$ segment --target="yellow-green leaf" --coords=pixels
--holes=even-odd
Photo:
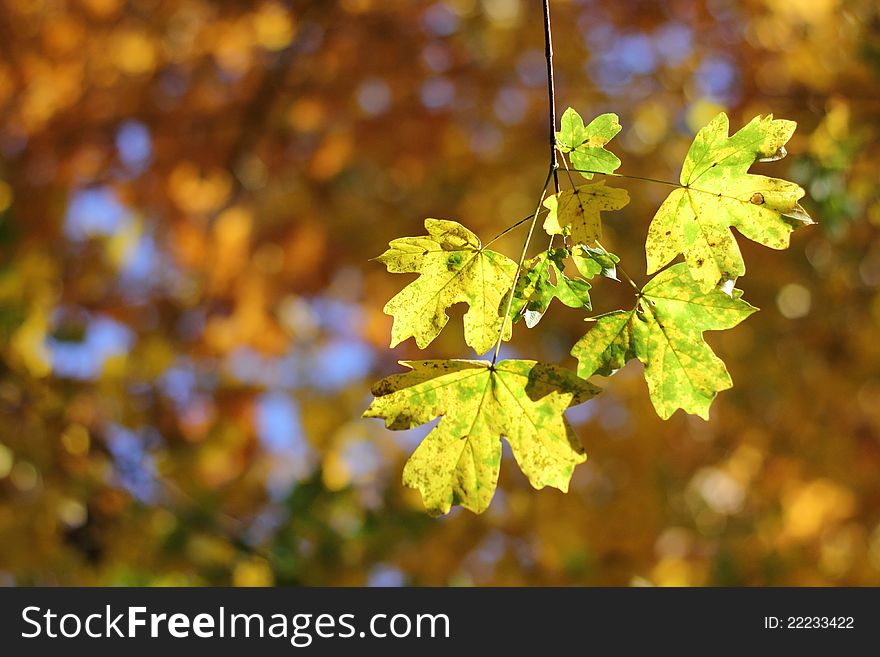
[[[564,272],[564,260],[570,253],[564,248],[547,250],[525,262],[514,292],[514,297],[511,307],[511,317],[517,322],[520,316],[524,316],[527,327],[532,328],[538,323],[553,299],[557,298],[567,307],[591,309],[591,302],[589,294],[590,284],[581,277],[570,278]]]
[[[617,280],[617,264],[621,261],[619,257],[600,246],[577,245],[570,251],[571,258],[579,272],[588,279],[600,274],[605,277]]]
[[[562,413],[566,408],[583,402],[599,393],[599,389],[566,369],[525,360],[506,360],[493,365],[479,360],[400,361],[412,371],[388,376],[373,387],[374,400],[363,416],[385,418],[387,428],[398,430],[412,428],[442,416],[440,422],[425,438],[406,464],[403,475],[404,484],[420,490],[426,509],[433,515],[446,514],[454,503],[477,513],[484,511],[492,499],[497,483],[501,457],[501,436],[507,440],[520,467],[535,488],[554,487],[566,492],[575,465],[585,460],[584,450]]]
[[[575,110],[569,107],[563,114],[561,120],[560,131],[556,133],[556,139],[559,150],[569,154],[569,159],[574,169],[579,170],[582,176],[592,180],[594,173],[612,173],[621,165],[619,158],[603,147],[622,129],[617,115],[610,112],[599,116],[585,126],[583,120]]]
[[[606,186],[604,182],[581,185],[571,190],[565,190],[547,198],[543,204],[549,211],[543,225],[545,231],[551,235],[567,234],[571,236],[572,243],[593,246],[602,238],[602,232],[600,212],[618,210],[627,205],[630,199],[626,190]]]
[[[660,207],[650,224],[646,246],[648,273],[656,272],[681,253],[704,293],[719,284],[727,287],[746,271],[739,247],[729,227],[734,227],[747,238],[775,249],[788,248],[790,234],[795,227],[813,223],[798,202],[805,192],[797,184],[779,179],[746,173],[753,162],[779,159],[785,155],[785,146],[796,128],[796,122],[759,116],[732,136],[728,136],[729,126],[727,115],[721,113],[698,133],[687,155],[680,177],[681,188],[672,192]]]
[[[703,292],[683,262],[656,275],[643,289],[637,306],[629,311],[616,311],[596,318],[596,324],[574,347],[571,353],[579,360],[578,375],[587,378],[596,373],[610,375],[632,358],[638,358],[645,366],[644,372],[652,402],[659,416],[666,420],[679,408],[708,420],[709,408],[717,393],[732,386],[731,378],[724,364],[704,341],[702,335],[704,331],[733,328],[757,309],[741,299],[742,291],[734,289],[730,297],[718,288]]]
[[[414,337],[419,348],[424,348],[434,340],[448,321],[446,308],[462,301],[470,306],[463,319],[465,340],[479,354],[485,353],[494,345],[501,330],[503,309],[499,311],[500,303],[512,286],[517,267],[516,263],[500,253],[483,249],[476,235],[455,221],[428,219],[424,222],[429,236],[400,238],[391,242],[387,251],[377,258],[392,273],[420,273],[419,277],[391,299],[382,310],[393,317],[391,348],[410,337]],[[510,339],[510,323],[506,327],[504,339]]]

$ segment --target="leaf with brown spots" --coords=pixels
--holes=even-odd
[[[564,247],[545,251],[525,262],[514,292],[514,297],[511,307],[511,315],[515,323],[523,316],[528,329],[536,326],[554,298],[571,308],[592,309],[589,293],[591,286],[584,278],[567,276],[564,272],[565,266],[564,262],[569,253]],[[506,299],[501,303],[506,306]]]
[[[724,289],[732,289],[732,282],[745,273],[745,267],[739,248],[729,227],[734,227],[747,238],[774,249],[788,248],[790,234],[794,228],[814,223],[798,202],[805,192],[796,184],[784,180],[746,173],[754,162],[780,159],[785,153],[785,146],[796,128],[795,122],[758,116],[732,136],[728,136],[729,124],[726,114],[721,113],[698,133],[685,159],[680,178],[681,188],[672,192],[658,210],[650,225],[646,245],[648,273],[656,272],[681,253],[703,293],[721,284]]]
[[[718,391],[731,388],[732,381],[723,362],[717,357],[703,339],[703,331],[733,328],[757,309],[741,299],[741,290],[732,290],[730,297],[716,287],[704,293],[691,276],[685,263],[679,263],[656,275],[642,290],[636,307],[628,311],[615,311],[596,318],[594,327],[575,345],[571,353],[579,360],[578,375],[587,378],[594,374],[609,375],[635,357],[644,364],[650,397],[659,416],[667,420],[678,407],[707,420],[710,406]]]
[[[627,191],[622,189],[606,186],[604,182],[581,185],[571,190],[565,190],[547,198],[543,204],[549,211],[542,226],[549,235],[570,235],[572,243],[594,247],[602,239],[601,212],[618,210],[626,206],[630,200]]]
[[[395,430],[409,429],[443,416],[438,425],[427,435],[406,464],[403,474],[404,484],[419,490],[426,508],[432,515],[447,514],[454,503],[477,513],[481,513],[489,506],[497,484],[501,457],[501,437],[507,440],[518,464],[536,489],[551,486],[566,492],[575,465],[585,460],[584,450],[564,416],[565,409],[594,397],[600,390],[564,368],[525,360],[506,360],[493,365],[481,360],[427,360],[400,362],[411,371],[386,377],[372,388],[375,399],[363,416],[385,418],[387,428]]]
[[[512,286],[517,265],[504,255],[483,248],[476,235],[455,221],[428,219],[424,222],[429,236],[400,238],[392,241],[388,250],[377,258],[392,273],[419,273],[420,277],[408,285],[385,305],[384,312],[394,317],[391,342],[391,348],[412,336],[420,348],[424,348],[434,340],[448,321],[446,308],[462,301],[470,306],[463,319],[465,340],[479,354],[485,353],[494,345],[501,331],[503,309],[499,312],[500,303]],[[507,323],[504,339],[509,339],[511,330]]]

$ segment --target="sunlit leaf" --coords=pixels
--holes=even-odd
[[[549,235],[570,234],[572,243],[593,246],[602,239],[601,212],[618,210],[629,204],[629,196],[626,190],[606,186],[604,182],[581,185],[573,190],[566,190],[545,199],[543,204],[549,211],[542,226]]]
[[[462,301],[470,306],[464,317],[465,341],[479,353],[485,353],[495,344],[501,331],[503,309],[499,310],[501,300],[511,288],[517,267],[516,263],[500,253],[483,249],[477,236],[457,222],[444,220],[428,219],[424,222],[429,236],[400,238],[391,242],[388,250],[377,258],[392,273],[419,273],[420,277],[391,299],[384,307],[384,312],[394,317],[391,343],[392,347],[413,336],[418,346],[424,348],[434,340],[448,321],[446,308]],[[510,336],[510,323],[505,326],[505,340]]]
[[[724,364],[704,341],[702,335],[704,331],[733,328],[757,309],[741,300],[741,290],[733,290],[731,297],[715,287],[705,294],[690,275],[686,265],[681,263],[659,273],[644,287],[637,305],[630,311],[616,311],[596,318],[595,326],[577,342],[571,352],[579,361],[578,374],[586,379],[594,374],[610,375],[634,357],[645,365],[645,374],[652,402],[660,417],[667,419],[678,408],[707,419],[710,405],[717,393],[732,386],[731,378]]]
[[[617,268],[620,258],[601,247],[594,247],[583,245],[577,245],[571,251],[570,255],[578,271],[586,278],[591,278],[598,275],[617,280]]]
[[[532,328],[538,323],[554,297],[568,307],[591,309],[591,303],[589,295],[590,284],[582,278],[571,278],[564,274],[564,261],[568,254],[567,249],[561,248],[543,252],[525,263],[515,290],[510,312],[515,322],[523,315],[527,327]]]
[[[572,108],[568,108],[562,115],[560,129],[556,134],[557,145],[562,152],[568,154],[572,167],[580,171],[582,176],[592,180],[594,173],[612,173],[621,165],[619,158],[603,147],[621,130],[618,115],[611,113],[602,114],[585,126],[582,117]]]
[[[804,195],[804,190],[795,183],[746,173],[753,162],[780,159],[785,153],[785,146],[795,130],[796,122],[759,116],[729,138],[729,123],[726,114],[720,113],[705,127],[699,131],[687,155],[680,177],[682,189],[677,189],[668,196],[652,220],[646,244],[648,273],[656,272],[681,253],[702,291],[707,292],[718,284],[727,285],[745,273],[745,267],[738,245],[729,228],[734,227],[747,238],[775,249],[787,249],[792,229],[813,222],[797,201]]]
[[[388,428],[396,430],[409,429],[442,416],[440,423],[429,433],[408,461],[403,474],[404,484],[420,490],[426,509],[433,514],[446,514],[454,503],[479,514],[487,508],[495,491],[501,459],[501,436],[507,440],[520,467],[535,488],[550,486],[566,492],[574,466],[585,460],[584,450],[563,415],[565,408],[584,402],[600,392],[598,388],[560,367],[522,360],[505,360],[493,366],[488,362],[473,360],[401,361],[411,371],[390,376],[377,383],[373,389],[375,399],[363,415],[384,418]]]

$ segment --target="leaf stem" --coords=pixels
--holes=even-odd
[[[630,276],[620,264],[619,261],[616,265],[616,270],[620,272],[624,277],[637,292],[640,292],[641,289]],[[611,253],[597,240],[596,239],[596,244],[603,250],[607,253]]]
[[[651,182],[665,185],[677,188],[684,188],[684,186],[678,183],[647,177],[617,173],[608,173],[594,170],[567,168],[571,172],[584,173],[588,173],[596,175],[600,175]]]
[[[618,263],[616,263],[616,268],[636,291],[640,294],[640,288],[622,266]],[[573,188],[577,187],[571,175],[571,171],[581,172],[578,170],[569,168],[568,163],[564,157],[562,161],[571,184]],[[597,240],[596,242],[598,246],[608,253],[610,252]],[[656,181],[660,183],[664,181]],[[605,174],[608,175],[615,175],[613,174]]]
[[[481,250],[486,248],[505,235],[533,218],[534,214],[530,213],[530,214],[511,225],[506,228],[482,246]],[[539,211],[539,215],[550,211],[546,209],[544,209]]]
[[[536,209],[532,217],[529,231],[523,246],[522,252],[520,256],[515,277],[512,284],[508,298],[506,309],[502,320],[501,329],[496,343],[492,361],[492,367],[496,363],[506,326],[509,319],[514,295],[516,288],[534,231],[547,190],[550,180],[555,170],[550,168],[547,174]]]

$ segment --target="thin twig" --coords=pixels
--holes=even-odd
[[[554,74],[552,60],[553,54],[549,4],[549,0],[543,0],[543,9],[545,48],[547,67],[547,76],[549,111],[550,145],[550,164],[548,174],[542,189],[540,199],[535,210],[519,261],[504,316],[502,320],[501,329],[495,348],[492,361],[493,367],[497,359],[504,336],[505,329],[510,315],[514,295],[516,288],[534,231],[539,213],[545,197],[551,176],[554,182],[555,193],[559,193],[560,189],[558,177],[558,163],[556,147],[556,111]],[[554,236],[551,235],[549,250],[552,246]]]
[[[547,70],[547,75],[549,110],[550,142],[551,157],[550,164],[554,182],[555,193],[559,194],[560,188],[558,177],[558,164],[556,146],[556,113],[555,88],[553,62],[552,32],[551,30],[549,0],[543,0],[543,10],[545,45],[545,51]]]
[[[616,263],[616,268],[636,291],[640,293],[640,288],[622,266],[618,263]],[[571,176],[571,171],[565,158],[561,158],[570,181],[573,187],[576,187],[575,183]],[[607,253],[610,253],[597,239],[595,243]]]
[[[505,312],[502,321],[501,328],[492,359],[492,365],[493,367],[497,359],[507,323],[509,319],[514,295],[516,288],[534,231],[540,209],[543,203],[550,180],[554,170],[550,168],[542,188],[541,194],[528,232],[518,264],[516,274],[511,287]]]

